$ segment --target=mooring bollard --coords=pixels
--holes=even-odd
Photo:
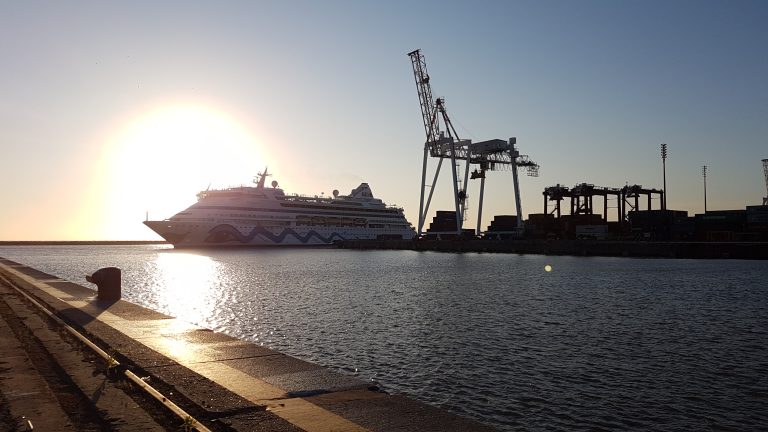
[[[110,301],[118,301],[121,297],[121,270],[116,267],[108,267],[99,269],[92,274],[86,276],[86,281],[97,284],[98,292],[97,297],[99,300]]]

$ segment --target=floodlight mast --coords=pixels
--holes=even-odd
[[[768,205],[768,159],[764,159],[762,160],[764,173],[766,188],[766,197],[763,198],[763,205]]]
[[[662,202],[661,204],[662,210],[666,210],[667,206],[666,205],[667,196],[666,177],[666,170],[667,148],[667,144],[662,142],[661,147],[661,154],[663,166],[663,189]]]
[[[704,211],[706,214],[707,210],[707,181],[706,183],[708,166],[707,165],[703,165],[701,170],[703,178],[704,192]]]

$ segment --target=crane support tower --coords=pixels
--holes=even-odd
[[[424,225],[443,161],[447,158],[451,161],[456,222],[456,234],[461,236],[463,222],[466,218],[469,179],[480,179],[480,186],[476,234],[480,234],[486,172],[500,169],[505,166],[510,166],[512,170],[518,226],[518,230],[522,230],[522,212],[517,167],[525,167],[529,176],[538,176],[539,165],[529,159],[527,155],[521,155],[516,146],[516,137],[505,140],[496,139],[474,143],[470,140],[460,139],[448,115],[443,98],[433,98],[431,86],[424,55],[418,49],[408,53],[412,63],[414,77],[420,102],[422,118],[426,136],[423,155],[418,228],[418,235],[422,236]],[[439,158],[431,186],[426,184],[429,157]],[[460,175],[462,161],[464,170],[463,181]],[[478,166],[470,175],[470,165]],[[426,188],[430,189],[427,196]]]
[[[763,198],[763,205],[768,205],[768,159],[763,159],[762,161],[764,173],[766,188],[766,197]]]

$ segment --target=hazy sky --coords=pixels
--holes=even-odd
[[[358,1],[0,2],[0,240],[160,239],[141,223],[148,212],[150,218],[167,218],[194,202],[196,192],[209,187],[245,184],[266,166],[287,193],[329,194],[334,188],[346,193],[365,180],[385,202],[403,206],[410,221],[416,225],[424,134],[408,52],[420,47],[425,55],[435,96],[442,96],[461,137],[479,140],[517,136],[519,149],[541,165],[540,178],[521,177],[524,214],[543,212],[543,188],[558,183],[570,186],[583,182],[612,187],[634,184],[662,188],[660,142],[670,145],[667,165],[668,207],[694,213],[703,211],[702,165],[708,165],[708,209],[731,209],[760,204],[765,192],[761,162],[768,154],[768,1],[626,1],[386,1]],[[511,172],[495,172],[488,176],[483,226],[496,214],[514,214]],[[444,171],[432,209],[451,209],[450,175]],[[470,183],[470,227],[474,227],[478,184]]]

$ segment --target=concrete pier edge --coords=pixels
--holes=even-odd
[[[24,265],[0,257],[0,274],[45,306],[69,325],[82,332],[139,376],[146,377],[187,404],[194,404],[196,412],[203,413],[201,421],[214,421],[219,429],[238,431],[304,431],[315,432],[346,431],[492,431],[491,427],[403,396],[383,393],[374,384],[281,353],[196,326],[123,300],[112,302],[98,301],[93,290]]]

